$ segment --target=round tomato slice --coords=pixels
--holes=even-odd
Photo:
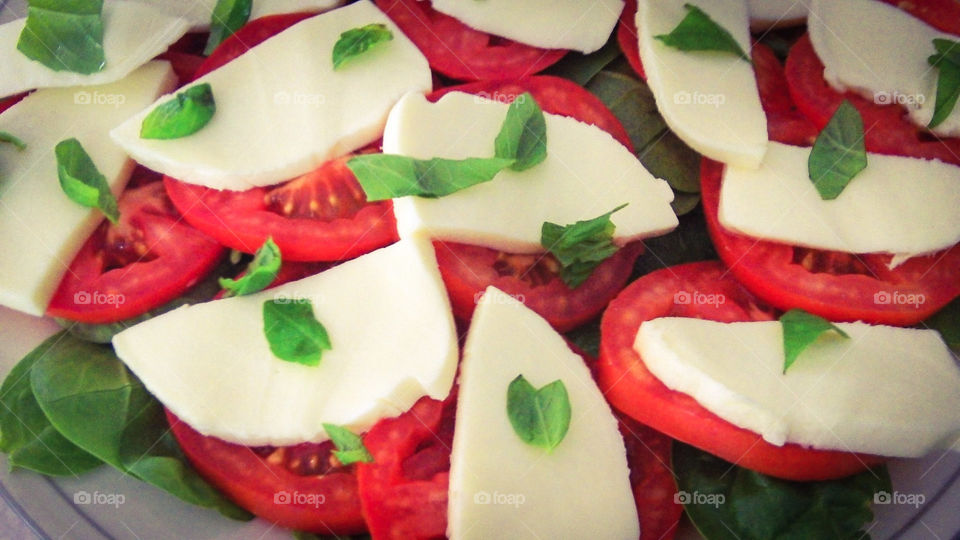
[[[673,439],[622,414],[617,414],[620,432],[624,439],[630,475],[630,480],[640,522],[641,539],[669,540],[673,538],[683,512],[683,506],[674,501],[677,487],[673,473],[670,467]]]
[[[47,315],[87,323],[109,323],[131,318],[163,305],[179,296],[202,279],[214,269],[224,254],[224,249],[215,241],[183,222],[166,195],[162,184],[154,173],[145,172],[130,181],[134,187],[144,178],[153,175],[153,181],[126,190],[118,201],[120,217],[118,225],[105,221],[85,243],[70,265],[48,307]]]
[[[167,410],[167,417],[173,433],[186,457],[202,476],[237,504],[263,519],[291,529],[325,535],[345,535],[365,532],[366,527],[361,510],[354,467],[340,467],[332,456],[333,445],[329,442],[316,444],[308,443],[285,447],[250,447],[229,443],[216,438],[202,435]]]
[[[301,12],[295,13],[272,15],[259,18],[249,22],[218,45],[203,64],[196,70],[194,77],[200,77],[220,67],[243,54],[253,47],[299,22],[316,14],[313,13]]]
[[[375,0],[377,4],[421,51],[428,60],[432,68],[452,78],[460,80],[488,80],[515,79],[535,74],[555,63],[566,54],[566,50],[550,50],[533,47],[495,36],[470,28],[454,18],[434,10],[428,0]]]
[[[617,39],[620,48],[628,62],[641,79],[646,79],[645,74],[639,53],[638,34],[635,17],[637,12],[637,4],[636,0],[626,0],[617,28]]]
[[[770,47],[757,43],[752,48],[751,54],[762,106],[768,119],[767,126],[770,140],[801,146],[812,146],[820,130],[796,107],[787,90],[787,83],[783,65]]]
[[[781,478],[802,481],[822,480],[847,476],[880,462],[879,457],[843,452],[810,449],[794,444],[775,446],[763,440],[759,434],[737,427],[706,410],[689,395],[671,390],[650,373],[632,345],[642,322],[664,316],[692,317],[725,322],[771,320],[774,314],[736,282],[720,262],[699,262],[662,269],[642,277],[627,287],[611,302],[602,318],[598,384],[612,405],[638,421],[666,434],[743,467]]]

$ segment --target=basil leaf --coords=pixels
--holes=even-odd
[[[252,294],[263,290],[273,282],[281,266],[282,260],[279,248],[269,236],[262,246],[257,250],[253,259],[248,266],[243,276],[239,279],[219,278],[219,284],[226,291],[224,296],[240,296]]]
[[[0,142],[5,143],[11,144],[19,150],[25,150],[27,145],[22,140],[10,133],[5,131],[0,131]]]
[[[439,197],[447,195],[477,184],[490,181],[501,171],[512,164],[514,160],[495,158],[469,158],[461,160],[438,158],[427,160],[419,160],[403,156],[387,154],[364,154],[351,159],[346,163],[365,191],[368,202],[408,196]]]
[[[18,39],[17,49],[27,57],[40,63],[55,71],[69,71],[84,74],[96,73],[103,70],[106,64],[103,41],[102,0],[30,0],[26,23]]]
[[[718,24],[706,13],[697,6],[685,3],[684,7],[687,11],[686,17],[668,34],[664,34],[653,36],[668,46],[684,51],[714,51],[732,53],[748,62],[752,61],[729,32]]]
[[[738,467],[690,446],[675,441],[673,448],[673,470],[677,477],[678,492],[674,501],[684,504],[686,514],[703,537],[713,540],[731,540],[769,538],[785,539],[798,538],[865,538],[864,526],[873,520],[870,503],[893,490],[888,473],[882,466],[843,479],[817,482],[793,482],[778,479]]]
[[[112,223],[117,223],[119,218],[119,212],[116,199],[111,191],[106,179],[98,170],[90,157],[77,139],[73,138],[59,142],[55,148],[58,170],[59,181],[62,189],[68,198],[82,206],[100,209]]]
[[[779,319],[782,326],[785,357],[783,372],[785,373],[794,363],[802,352],[813,343],[824,333],[832,330],[844,338],[850,337],[843,330],[821,317],[812,314],[800,309],[791,309],[783,314]]]
[[[527,444],[545,449],[549,453],[562,442],[568,430],[571,417],[571,408],[567,391],[563,382],[559,379],[536,390],[521,374],[516,377],[510,384],[507,391],[507,415],[515,433]]]
[[[171,99],[159,105],[145,117],[141,126],[140,137],[146,139],[174,139],[190,135],[202,129],[212,118],[216,110],[216,106],[211,87],[209,83],[201,83],[178,93]]]
[[[561,266],[560,277],[570,288],[575,288],[584,282],[598,265],[617,252],[619,248],[612,241],[615,228],[609,217],[627,205],[624,204],[607,213],[596,218],[564,226],[544,221],[541,230],[541,245],[556,257]]]
[[[265,335],[273,354],[281,360],[312,366],[319,365],[323,351],[331,350],[332,346],[326,329],[315,317],[311,301],[307,299],[290,301],[280,300],[266,300],[263,305],[263,319]]]
[[[525,93],[516,97],[509,107],[507,114],[495,141],[495,157],[514,161],[509,168],[516,171],[524,171],[540,163],[546,158],[547,152],[546,144],[547,140],[545,119],[541,108],[530,93]]]
[[[362,438],[343,427],[334,424],[324,423],[323,427],[329,437],[337,449],[332,453],[342,465],[346,466],[357,462],[368,463],[373,463],[373,457],[363,443]]]
[[[203,54],[209,56],[218,45],[242,27],[249,19],[252,7],[252,0],[218,0],[211,14],[210,33]]]
[[[0,450],[7,453],[10,467],[28,469],[42,474],[54,476],[75,476],[99,466],[102,462],[69,441],[56,430],[41,409],[31,388],[30,375],[34,365],[51,351],[65,337],[62,332],[49,338],[23,358],[9,373],[0,387]]]
[[[348,30],[341,34],[332,51],[332,59],[334,70],[338,69],[349,60],[362,54],[377,44],[393,40],[393,35],[386,25],[381,23],[373,23],[361,27]]]
[[[867,158],[864,142],[864,126],[860,113],[845,99],[834,113],[828,123],[818,136],[811,151],[808,161],[809,176],[823,200],[832,200],[837,198],[853,178],[867,166]]]
[[[960,95],[960,42],[940,38],[932,40],[937,54],[930,56],[928,62],[939,69],[934,112],[933,116],[927,127],[932,129],[948,118],[955,107]]]
[[[556,76],[570,80],[583,87],[589,82],[613,61],[621,55],[615,31],[608,41],[601,49],[586,55],[572,51],[567,53],[560,61],[546,69],[542,74]]]

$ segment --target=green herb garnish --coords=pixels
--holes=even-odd
[[[105,178],[97,168],[90,157],[77,139],[71,138],[58,143],[55,148],[59,180],[61,188],[68,198],[84,207],[99,208],[113,224],[119,221],[119,212],[117,202]]]
[[[697,6],[685,3],[684,7],[687,11],[686,17],[668,34],[664,34],[653,36],[668,46],[684,51],[713,51],[731,53],[736,55],[748,62],[752,61],[729,31],[717,24],[710,16]]]
[[[785,373],[792,366],[803,351],[823,334],[829,331],[833,331],[844,338],[850,338],[845,332],[835,325],[823,318],[809,313],[800,309],[793,309],[784,313],[779,319],[782,326],[784,351],[785,355],[783,371]]]
[[[566,387],[560,379],[536,390],[522,375],[518,375],[510,384],[507,391],[507,415],[516,434],[527,444],[545,449],[549,453],[562,442],[568,430],[571,417],[571,408]]]
[[[960,96],[960,42],[940,38],[932,40],[937,53],[928,58],[928,62],[939,69],[934,112],[933,116],[927,127],[932,129],[943,122],[953,111]]]
[[[256,252],[254,257],[247,267],[243,276],[239,279],[219,278],[219,284],[225,291],[225,296],[242,296],[252,294],[263,290],[273,282],[282,264],[282,258],[279,248],[269,236],[264,243]]]
[[[215,113],[216,107],[210,83],[201,83],[178,93],[171,99],[157,106],[145,117],[141,126],[140,137],[146,139],[173,139],[188,136],[202,129],[211,119]]]
[[[26,22],[18,40],[17,49],[27,57],[38,62],[55,71],[69,71],[84,74],[96,73],[103,70],[106,65],[106,60],[103,45],[102,0],[30,0]]]
[[[211,14],[210,33],[204,51],[204,55],[210,55],[217,46],[243,26],[249,19],[252,7],[252,0],[218,0]]]
[[[387,42],[393,39],[393,35],[386,25],[381,23],[373,23],[361,27],[348,30],[341,34],[332,51],[332,59],[334,70],[338,70],[346,62],[364,53],[379,43]]]
[[[329,437],[337,449],[332,453],[340,463],[345,466],[358,462],[367,463],[373,462],[373,457],[363,443],[362,438],[343,427],[334,424],[324,423],[323,427]]]
[[[615,226],[610,219],[612,214],[628,205],[624,204],[607,213],[595,218],[563,226],[549,222],[544,222],[541,231],[541,245],[556,257],[561,266],[560,277],[570,288],[575,288],[584,282],[598,265],[616,253],[619,248],[612,241]]]
[[[8,132],[4,131],[0,131],[0,143],[7,143],[12,145],[21,151],[25,149],[27,145],[19,138]]]
[[[264,332],[272,353],[281,360],[312,366],[319,365],[323,351],[331,350],[332,346],[329,336],[324,326],[315,318],[312,303],[309,299],[279,299],[265,301],[263,305],[263,318]]]
[[[853,178],[867,167],[867,156],[864,143],[864,126],[861,116],[854,106],[845,99],[834,113],[827,125],[817,137],[808,159],[808,168],[809,176],[823,200],[832,200],[837,198]]]
[[[506,117],[499,133],[495,140],[495,157],[514,160],[509,168],[515,171],[524,171],[542,162],[546,157],[547,152],[546,143],[546,129],[545,118],[540,107],[530,93],[524,93],[516,98],[510,105]]]

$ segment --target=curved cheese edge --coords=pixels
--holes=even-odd
[[[850,339],[827,333],[803,352],[786,374],[782,373],[784,360],[782,326],[778,321],[726,323],[687,318],[665,317],[642,323],[634,347],[648,369],[670,389],[688,394],[704,407],[734,425],[757,433],[774,445],[794,443],[819,449],[848,451],[898,457],[918,457],[952,444],[960,433],[960,368],[936,331],[870,325],[863,323],[839,323]]]
[[[0,145],[0,251],[8,255],[0,258],[0,304],[37,316],[42,316],[75,255],[104,218],[100,211],[80,206],[65,196],[58,182],[57,163],[54,148],[62,140],[73,137],[78,139],[110,186],[113,193],[119,196],[129,178],[134,165],[123,151],[110,140],[108,131],[176,85],[176,77],[167,61],[152,61],[118,81],[104,85],[36,90],[0,115],[0,131],[7,131],[21,138],[28,146],[21,151],[8,144]],[[94,296],[99,291],[87,291]]]
[[[926,126],[933,116],[939,70],[929,65],[927,59],[936,52],[932,43],[933,38],[943,38],[958,41],[960,36],[941,32],[894,6],[870,0],[812,0],[808,27],[811,42],[825,68],[824,77],[830,85],[839,91],[853,91],[878,104],[899,104],[905,108],[911,120],[919,126]],[[931,131],[942,136],[960,136],[960,108],[955,108],[948,118]]]
[[[718,216],[722,226],[732,231],[757,238],[807,247],[856,253],[896,253],[899,260],[948,248],[960,242],[960,167],[934,160],[875,154],[868,154],[868,166],[852,180],[838,198],[828,201],[822,200],[808,176],[809,147],[798,147],[771,142],[761,168],[755,170],[731,166],[724,167]]]
[[[801,25],[805,23],[809,12],[807,2],[800,0],[747,0],[751,31],[759,31]]]
[[[157,105],[172,98],[167,95],[110,133],[115,140],[143,165],[180,180],[217,189],[241,190],[275,184],[313,170],[325,161],[364,146],[380,137],[389,109],[408,91],[428,91],[433,83],[426,59],[392,22],[370,2],[363,1],[305,20],[269,39],[223,67],[198,79],[194,84],[210,83],[216,103],[216,113],[206,126],[190,136],[169,140],[148,140],[139,138],[142,121]],[[383,23],[393,32],[393,39],[359,56],[337,71],[333,71],[331,52],[342,32],[372,23]]]
[[[29,59],[15,47],[26,22],[25,18],[0,25],[0,50],[2,54],[3,75],[0,79],[0,97],[6,96],[37,88],[62,87],[85,85],[98,85],[118,81],[159,54],[188,31],[189,25],[181,19],[166,14],[158,8],[136,2],[115,1],[105,3],[103,10],[105,67],[102,71],[87,75],[66,71],[55,71],[36,61]]]
[[[624,0],[594,0],[586,3],[581,0],[485,0],[481,2],[457,0],[433,0],[431,4],[433,9],[456,18],[472,28],[536,47],[548,49],[571,49],[586,54],[599,50],[607,41],[616,25],[624,6]]]
[[[565,225],[599,216],[623,204],[629,204],[610,218],[616,227],[614,241],[620,244],[668,232],[677,226],[678,220],[670,206],[674,194],[665,181],[654,178],[631,152],[601,129],[563,116],[545,114],[547,130],[547,156],[543,163],[522,172],[503,170],[492,180],[440,198],[404,197],[393,201],[400,237],[424,234],[436,239],[480,245],[515,253],[543,252],[540,242],[541,228],[544,221]],[[450,92],[434,104],[419,94],[406,95],[391,111],[383,137],[383,152],[423,159],[440,158],[493,157],[495,140],[510,105],[459,92]]]
[[[164,405],[199,432],[243,445],[286,445],[327,440],[322,424],[326,422],[345,426],[358,433],[367,430],[381,418],[402,413],[424,395],[444,400],[453,384],[458,358],[457,333],[431,244],[424,241],[402,241],[310,277],[249,296],[236,297],[180,308],[119,332],[112,341],[118,355]],[[293,302],[310,299],[317,319],[327,328],[333,349],[323,353],[320,365],[312,367],[279,360],[271,352],[263,331],[262,304],[273,299]]]
[[[196,32],[208,30],[210,25],[212,13],[218,0],[135,0],[161,9],[167,13],[185,20],[190,24],[190,30]],[[269,15],[299,12],[320,12],[329,10],[342,4],[344,0],[254,0],[252,6],[249,21]]]
[[[748,54],[751,49],[746,3],[741,0],[639,0],[636,18],[640,54],[647,80],[662,116],[673,132],[692,148],[705,156],[715,160],[744,167],[758,167],[767,148],[767,131],[766,116],[762,108],[752,65],[733,54],[704,52],[684,52],[666,45],[653,36],[670,33],[687,13],[683,6],[687,2],[699,7],[721,26],[727,30]]]
[[[640,534],[636,507],[632,495],[624,445],[617,421],[581,357],[571,351],[565,341],[544,319],[505,293],[490,286],[485,293],[471,322],[461,368],[455,431],[451,455],[448,514],[448,536],[455,540],[494,538],[571,538],[616,539],[637,538]],[[565,438],[550,452],[525,444],[514,432],[506,413],[507,386],[521,373],[536,389],[559,379],[565,384],[571,404],[571,422]]]

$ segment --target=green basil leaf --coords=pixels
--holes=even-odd
[[[211,14],[210,33],[204,51],[204,55],[210,55],[217,46],[243,26],[249,19],[252,7],[252,0],[218,0]]]
[[[77,139],[73,138],[59,142],[55,148],[58,170],[59,181],[62,189],[68,198],[82,206],[100,209],[111,222],[117,223],[119,218],[119,212],[116,199],[110,189],[105,178],[96,167],[92,160]]]
[[[817,137],[808,159],[808,168],[809,176],[823,200],[832,200],[837,198],[853,178],[867,167],[867,156],[864,143],[864,126],[860,113],[845,99],[834,113],[828,123]]]
[[[19,150],[25,150],[27,145],[22,140],[10,133],[5,131],[0,131],[0,143],[6,143],[11,144]]]
[[[252,294],[263,290],[274,281],[283,261],[279,248],[270,236],[264,243],[257,251],[242,277],[237,279],[220,278],[219,282],[221,287],[226,291],[225,296],[242,296]]]
[[[821,317],[812,314],[800,309],[791,309],[783,314],[779,319],[782,326],[783,336],[783,344],[785,355],[783,372],[785,373],[794,363],[802,352],[825,332],[834,331],[845,339],[849,337],[843,330]]]
[[[103,41],[102,0],[30,0],[27,15],[26,23],[18,39],[17,49],[27,57],[38,62],[55,71],[69,71],[84,74],[96,73],[103,70],[106,64]]]
[[[653,38],[660,40],[668,46],[684,51],[714,51],[732,53],[748,62],[752,61],[729,32],[718,24],[706,13],[697,6],[685,3],[684,7],[687,11],[686,17],[668,34],[657,35]]]
[[[932,316],[922,323],[923,327],[936,330],[940,333],[944,341],[951,349],[954,352],[955,356],[960,355],[960,297],[952,301]]]
[[[572,81],[583,87],[605,68],[622,54],[617,41],[616,32],[614,32],[608,41],[601,49],[589,54],[584,54],[572,51],[567,53],[561,60],[544,71],[543,74],[561,77]]]
[[[146,139],[173,139],[188,136],[202,129],[212,118],[216,110],[215,100],[209,83],[202,83],[177,93],[173,98],[159,105],[145,117],[141,126],[140,137]]]
[[[933,116],[927,127],[932,129],[948,118],[954,109],[960,95],[960,42],[944,39],[934,39],[933,43],[937,53],[928,58],[928,62],[939,69],[934,112]]]
[[[332,344],[325,328],[315,317],[310,299],[292,301],[278,300],[266,300],[263,305],[263,319],[265,335],[273,355],[282,360],[312,366],[319,365],[323,351],[332,349]]]
[[[338,450],[333,451],[333,455],[345,466],[358,462],[369,463],[373,463],[373,457],[363,443],[362,438],[343,427],[334,424],[324,423],[323,427],[329,437]]]
[[[393,40],[393,35],[386,25],[381,23],[373,23],[357,28],[351,29],[341,34],[332,51],[332,59],[334,70],[338,69],[349,60],[364,53],[377,44]]]
[[[607,213],[595,218],[563,226],[545,221],[541,230],[541,244],[545,249],[556,257],[561,266],[560,277],[570,288],[575,288],[587,280],[597,266],[617,252],[619,248],[612,242],[615,227],[610,219],[611,215],[627,205],[624,204]]]
[[[545,119],[541,108],[530,93],[525,93],[516,97],[509,107],[507,114],[495,141],[495,157],[514,161],[509,168],[516,171],[524,171],[540,163],[546,158],[547,152],[546,144],[547,140]]]
[[[521,440],[530,445],[542,448],[551,453],[554,448],[561,443],[568,430],[571,417],[571,408],[567,391],[562,380],[557,380],[539,389],[536,389],[520,374],[510,384],[507,391],[507,415],[515,432]]]
[[[495,158],[470,158],[459,160],[436,158],[428,160],[419,160],[403,156],[387,154],[364,154],[351,159],[346,163],[365,191],[368,201],[378,201],[407,196],[438,197],[444,196],[477,184],[490,181],[501,171],[512,164],[514,160]]]

